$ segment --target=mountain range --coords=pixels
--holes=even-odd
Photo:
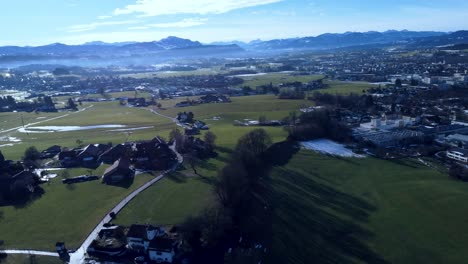
[[[284,51],[305,50],[335,49],[352,47],[363,49],[369,47],[384,47],[394,45],[411,48],[422,48],[463,44],[468,44],[468,31],[445,32],[429,31],[410,31],[406,30],[400,31],[390,30],[383,32],[370,31],[364,32],[329,33],[313,37],[307,37],[271,40],[267,41],[256,40],[248,43],[238,41],[228,42],[216,42],[208,44],[203,44],[199,42],[172,36],[157,41],[145,42],[130,42],[108,43],[99,41],[91,42],[80,45],[69,45],[58,43],[43,46],[31,47],[8,46],[0,47],[0,63],[9,63],[13,61],[41,61],[50,59],[59,60],[73,60],[77,58],[88,58],[93,60],[106,59],[133,58],[142,58],[163,59],[167,58],[206,57],[247,56],[258,53],[275,53]]]

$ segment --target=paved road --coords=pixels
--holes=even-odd
[[[85,256],[86,250],[92,242],[97,236],[100,230],[103,228],[104,224],[109,222],[113,219],[109,215],[112,211],[116,214],[122,210],[129,202],[139,194],[160,180],[169,173],[175,171],[183,161],[183,157],[176,151],[176,147],[175,143],[170,147],[177,155],[178,162],[170,169],[163,172],[158,176],[137,189],[131,193],[126,197],[110,211],[108,213],[95,228],[88,236],[79,248],[75,252],[70,255],[70,264],[80,264],[84,263]],[[175,122],[172,118],[165,116],[163,117],[169,118]],[[157,112],[153,111],[153,113],[158,114]]]
[[[191,128],[181,123],[177,119],[160,113],[154,110],[150,109],[147,109],[151,112],[162,117],[167,118],[174,122],[176,125],[181,127],[185,129],[188,128],[186,129]]]
[[[18,254],[33,255],[50,256],[57,257],[59,256],[58,253],[54,252],[43,251],[31,250],[0,250],[0,253],[13,254]]]

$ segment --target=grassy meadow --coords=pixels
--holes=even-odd
[[[468,198],[468,190],[466,185],[411,160],[388,161],[371,158],[357,159],[337,158],[318,154],[305,150],[299,150],[283,165],[274,167],[271,177],[271,190],[269,198],[273,205],[275,215],[272,219],[273,234],[268,263],[466,263],[468,239],[465,229],[467,205],[463,202]],[[195,175],[188,166],[167,177],[138,196],[117,216],[116,223],[127,225],[138,222],[167,225],[180,223],[188,216],[197,214],[215,202],[211,187],[217,173],[227,161],[239,137],[255,128],[232,126],[233,120],[256,119],[262,114],[271,119],[280,119],[304,105],[309,106],[314,102],[303,100],[280,100],[271,95],[235,97],[230,104],[210,104],[181,108],[173,108],[175,102],[186,99],[163,100],[162,114],[174,116],[181,111],[193,111],[196,119],[204,120],[217,136],[218,156],[201,164],[198,169],[200,176]],[[55,241],[64,240],[69,248],[76,247],[108,210],[130,191],[152,178],[148,175],[137,176],[131,188],[105,186],[97,182],[77,184],[72,190],[60,183],[60,177],[43,186],[45,194],[25,207],[0,207],[0,240],[5,240],[5,247],[52,249]],[[48,122],[40,125],[71,125],[124,124],[130,127],[155,126],[151,129],[134,131],[128,140],[148,139],[158,134],[166,135],[174,126],[170,120],[155,115],[144,109],[122,107],[116,102],[96,103],[88,110]],[[10,147],[0,148],[7,158],[19,158],[30,143],[44,148],[53,144],[76,145],[76,138],[88,143],[122,142],[128,136],[120,132],[110,132],[106,129],[72,132],[25,135],[14,132],[10,135],[22,139],[23,143]],[[265,128],[276,143],[285,139],[286,133],[282,128]],[[361,84],[351,87],[343,84],[338,92],[363,89]],[[34,114],[23,116],[28,123],[36,120]],[[1,128],[15,127],[18,121],[10,121]],[[85,170],[70,170],[73,175],[83,174]],[[106,167],[100,167],[95,173],[99,173]],[[219,115],[220,121],[211,120]]]
[[[128,126],[120,129],[142,128],[145,127],[146,129],[131,131],[123,131],[119,129],[112,128],[62,132],[36,133],[22,133],[17,131],[5,132],[0,131],[0,138],[7,136],[18,138],[22,141],[15,143],[14,146],[5,146],[0,149],[7,159],[20,159],[27,147],[33,145],[42,150],[53,145],[58,145],[66,147],[76,147],[79,139],[83,144],[102,143],[107,143],[111,142],[116,144],[128,141],[150,139],[159,134],[166,135],[175,126],[170,120],[156,115],[150,112],[145,109],[122,106],[117,102],[101,102],[97,103],[86,103],[81,107],[87,109],[79,112],[65,112],[49,114],[45,114],[23,113],[24,124],[39,122],[43,122],[30,127],[41,126],[88,126],[108,124],[121,125]],[[3,113],[2,117],[9,122],[2,123],[2,128],[6,130],[13,127],[22,127],[22,122],[17,113]],[[50,121],[44,121],[57,116],[64,116]],[[8,143],[0,141],[0,145]]]
[[[302,150],[293,156],[287,165],[275,168],[272,175],[272,199],[276,205],[275,218],[273,222],[273,236],[271,260],[275,263],[460,263],[466,263],[467,254],[464,249],[468,242],[468,236],[462,231],[467,220],[466,213],[468,206],[462,202],[468,198],[468,191],[466,185],[412,161],[387,161],[370,158],[362,159],[338,159]]]
[[[284,73],[278,72],[280,73],[268,73],[263,75],[245,76],[240,77],[244,79],[244,83],[239,86],[249,86],[254,89],[258,86],[267,85],[271,84],[276,86],[282,83],[297,82],[302,82],[304,83],[321,79],[325,76],[321,75],[304,75],[294,76],[289,73]]]
[[[151,179],[152,175],[144,174],[136,177],[132,185],[128,187],[109,186],[96,181],[74,184],[69,186],[61,183],[62,177],[58,177],[45,184],[41,185],[44,193],[29,203],[0,207],[2,214],[0,221],[0,239],[4,241],[4,248],[34,249],[43,250],[54,250],[56,241],[64,241],[68,248],[77,248],[96,225],[116,204],[128,194]],[[76,176],[88,173],[87,169],[70,169],[70,176]],[[105,165],[92,172],[99,176],[104,171]]]
[[[350,82],[332,81],[328,80],[324,83],[328,85],[328,87],[324,89],[320,89],[316,90],[316,91],[324,93],[337,94],[351,94],[349,93],[362,94],[366,89],[367,91],[370,87],[371,88],[376,86],[366,82]]]
[[[32,264],[30,263],[39,264],[63,264],[63,260],[62,262],[58,257],[40,256],[18,255],[9,255],[4,259],[0,259],[0,263],[3,264]]]

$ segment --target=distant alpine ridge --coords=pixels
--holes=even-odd
[[[243,54],[247,52],[272,52],[286,50],[298,50],[331,49],[361,46],[380,46],[397,44],[414,48],[421,47],[432,47],[463,44],[468,44],[468,31],[458,31],[453,33],[430,31],[402,31],[391,30],[383,32],[372,31],[364,32],[328,33],[313,37],[278,39],[266,41],[257,40],[247,43],[238,41],[226,42],[216,42],[209,44],[203,44],[199,42],[172,36],[157,41],[147,42],[130,42],[108,43],[98,41],[90,42],[80,45],[69,45],[58,43],[43,46],[31,47],[8,46],[0,47],[0,58],[11,57],[17,57],[22,58],[26,56],[67,57],[124,57],[150,54],[160,57],[222,56],[229,54]]]
[[[214,53],[225,52],[231,53],[245,51],[237,45],[225,45],[221,46],[215,45],[204,45],[197,41],[170,36],[162,40],[149,42],[131,42],[109,43],[98,41],[90,42],[80,45],[68,45],[60,43],[56,43],[44,46],[30,47],[8,46],[0,47],[0,55],[23,55],[46,56],[107,56],[105,55],[116,56],[135,55],[153,53],[157,53],[161,55],[168,55],[177,56],[179,53],[183,55],[189,54],[191,50],[201,51],[205,53],[211,51]]]
[[[340,34],[327,33],[314,37],[309,37],[282,39],[278,39],[267,41],[255,41],[248,43],[243,43],[235,42],[237,45],[246,49],[257,50],[293,50],[316,49],[332,49],[359,46],[368,46],[391,45],[396,44],[414,47],[433,47],[445,45],[452,45],[468,43],[468,31],[459,31],[451,33],[431,31],[412,31],[404,30],[400,31],[392,30],[382,32],[371,31],[367,32],[348,32]]]

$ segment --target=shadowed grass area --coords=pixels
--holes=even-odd
[[[30,263],[39,264],[62,264],[63,262],[58,257],[40,256],[18,255],[8,255],[5,259],[0,258],[0,263],[3,264],[32,264]]]
[[[276,167],[273,172],[272,179],[273,190],[270,197],[274,204],[276,216],[273,221],[273,241],[269,262],[274,263],[464,263],[467,255],[463,249],[468,242],[468,236],[459,232],[465,220],[463,216],[468,206],[458,202],[467,199],[468,191],[463,184],[450,179],[445,175],[417,164],[397,163],[373,159],[338,159],[317,154],[307,151],[299,151],[286,166]]]
[[[468,233],[465,233],[468,191],[465,184],[451,180],[447,176],[408,160],[387,161],[369,158],[363,159],[336,158],[317,154],[309,151],[279,148],[273,152],[276,156],[268,197],[274,210],[272,221],[273,238],[266,263],[465,263],[468,256],[465,249],[468,242]],[[271,119],[280,119],[303,105],[314,105],[310,100],[280,100],[271,95],[232,98],[232,104],[214,104],[183,108],[171,108],[175,100],[165,100],[163,113],[173,117],[178,111],[193,111],[196,118],[206,121],[217,137],[217,148],[218,156],[199,165],[197,170],[201,176],[195,175],[189,166],[168,177],[144,192],[133,201],[117,216],[116,223],[128,225],[132,223],[178,224],[187,216],[196,214],[213,204],[212,184],[218,171],[228,162],[239,137],[256,127],[233,127],[233,121],[247,118],[254,119],[264,115]],[[52,249],[55,241],[64,240],[70,248],[78,244],[110,208],[127,193],[152,177],[147,175],[137,178],[129,189],[102,185],[97,182],[79,184],[69,190],[56,179],[44,187],[45,193],[41,198],[22,208],[2,207],[3,217],[0,221],[0,239],[5,240],[5,247],[34,247],[40,249]],[[116,103],[97,103],[95,109],[81,116],[50,122],[55,125],[84,125],[104,123],[126,124],[134,127],[155,124],[155,129],[136,131],[130,135],[129,140],[148,139],[159,134],[166,136],[174,126],[171,121],[153,115],[143,109],[121,107]],[[95,130],[83,132],[74,132],[31,135],[24,143],[11,148],[1,148],[7,158],[20,157],[28,144],[34,144],[41,149],[57,143],[72,147],[78,137],[87,143],[123,142],[127,136],[123,133]],[[268,127],[267,131],[275,142],[283,141],[287,134],[282,128]],[[85,174],[87,170],[72,170],[73,175]],[[360,85],[355,87],[339,87],[345,89],[363,90]],[[220,121],[204,120],[214,116],[221,116]]]

